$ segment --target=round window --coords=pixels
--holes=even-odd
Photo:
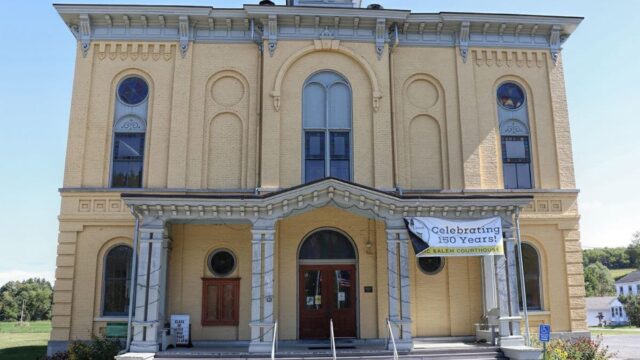
[[[123,80],[120,84],[118,88],[118,95],[121,101],[128,105],[136,105],[140,103],[146,99],[148,94],[148,86],[146,82],[142,79],[138,77],[130,77]]]
[[[418,260],[418,265],[422,272],[429,275],[434,275],[440,272],[444,266],[444,258],[440,257],[419,257]]]
[[[517,85],[513,83],[506,83],[501,85],[498,89],[497,94],[497,98],[499,105],[506,109],[510,110],[514,110],[519,108],[523,105],[525,98],[523,90]]]
[[[216,250],[210,255],[209,260],[209,268],[212,273],[217,276],[223,277],[228,276],[235,270],[236,264],[236,260],[234,254],[227,250]]]

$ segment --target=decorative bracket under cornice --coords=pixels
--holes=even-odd
[[[550,37],[549,39],[549,43],[551,55],[554,65],[557,64],[557,60],[558,60],[561,48],[561,42],[562,44],[560,32],[561,28],[559,25],[554,25],[551,29]]]
[[[459,51],[464,63],[466,63],[468,55],[469,42],[470,36],[470,22],[466,21],[461,24],[460,28],[459,43]]]
[[[277,15],[269,15],[268,20],[267,32],[268,44],[268,48],[271,58],[274,54],[277,46],[278,32],[277,19]]]
[[[71,26],[71,29],[74,33],[79,41],[80,41],[83,57],[86,57],[90,48],[91,38],[91,28],[90,17],[86,14],[79,15],[80,21],[78,26]]]
[[[184,58],[187,53],[189,45],[189,20],[188,16],[179,16],[179,41],[181,57]]]
[[[382,18],[378,18],[376,21],[375,43],[378,60],[381,60],[384,51],[384,47],[386,39],[386,19]]]

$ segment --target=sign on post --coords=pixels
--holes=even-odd
[[[190,315],[171,315],[171,330],[176,336],[176,343],[179,345],[188,345],[190,341],[190,332],[189,334],[190,326]]]
[[[539,341],[543,342],[545,343],[550,341],[551,328],[549,324],[540,324],[539,327]]]

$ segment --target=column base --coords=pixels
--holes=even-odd
[[[510,359],[517,360],[535,360],[542,359],[543,357],[542,349],[535,348],[523,346],[519,346],[515,347],[502,347],[501,349],[506,357]]]
[[[154,342],[150,341],[133,341],[131,344],[130,349],[131,353],[155,353],[159,351],[160,345]]]
[[[401,341],[396,341],[396,348],[398,352],[409,352],[413,350],[413,341],[411,340],[399,340]],[[393,346],[391,343],[389,346]]]
[[[117,360],[150,360],[154,359],[155,355],[155,353],[127,353],[120,355],[118,355],[114,358]]]
[[[499,338],[499,345],[501,348],[504,347],[523,347],[525,343],[525,340],[523,336],[517,335],[515,336],[504,336]]]
[[[251,341],[249,345],[248,351],[249,353],[264,354],[269,354],[271,353],[272,345],[270,342],[258,341]]]

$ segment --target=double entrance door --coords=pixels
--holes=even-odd
[[[300,265],[299,270],[299,313],[300,317],[299,326],[299,338],[304,339],[326,339],[330,337],[329,322],[333,319],[334,337],[351,338],[356,337],[356,290],[355,265]]]

